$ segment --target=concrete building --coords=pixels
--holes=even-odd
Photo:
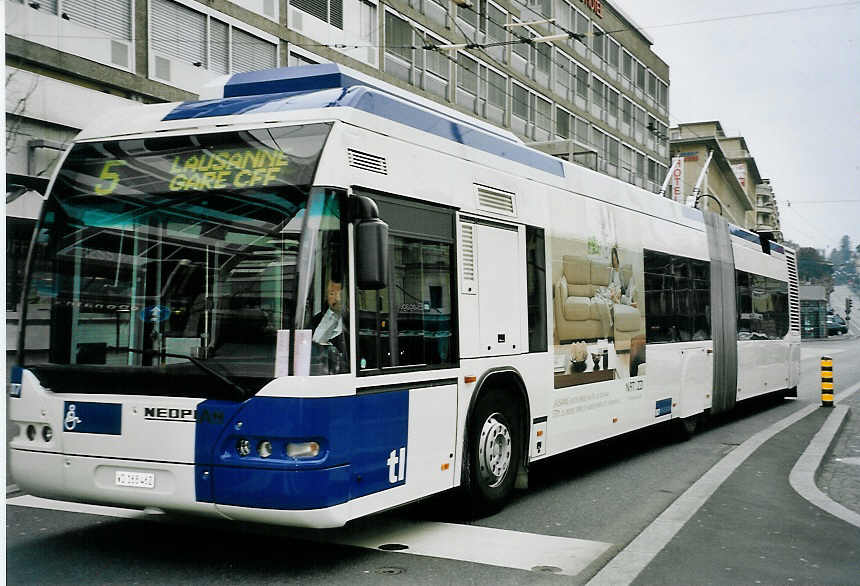
[[[691,196],[705,164],[709,163],[701,186],[704,202],[699,206],[723,215],[736,225],[750,229],[755,229],[756,186],[761,180],[754,158],[749,155],[745,140],[741,137],[726,137],[720,122],[715,121],[680,124],[670,129],[670,142],[671,156],[683,160],[683,183],[681,195],[685,198]]]
[[[773,191],[771,180],[764,178],[761,183],[756,186],[756,231],[768,231],[772,233],[775,240],[779,242],[783,242],[783,236],[780,223],[779,214],[779,209]]]

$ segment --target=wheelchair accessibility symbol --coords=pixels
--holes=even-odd
[[[65,415],[64,422],[64,428],[69,431],[73,431],[77,425],[83,421],[76,415],[76,404],[69,404]]]
[[[141,321],[145,322],[156,323],[165,321],[170,318],[171,311],[169,307],[158,305],[160,306],[153,306],[144,308],[139,314]]]

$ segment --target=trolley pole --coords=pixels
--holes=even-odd
[[[825,356],[821,356],[821,395],[822,407],[833,407],[834,390],[833,383],[833,362],[831,357]]]

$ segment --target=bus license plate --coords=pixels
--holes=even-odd
[[[155,474],[147,472],[115,471],[115,484],[118,486],[142,488],[147,488],[151,489],[155,487]]]

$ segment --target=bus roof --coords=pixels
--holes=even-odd
[[[319,110],[332,112],[320,117],[335,120],[347,117],[337,109],[357,110],[419,130],[563,178],[565,174],[563,161],[526,146],[510,132],[380,81],[362,75],[339,65],[328,64],[285,68],[245,73],[221,78],[202,94],[220,96],[202,100],[150,106],[136,116],[113,116],[95,124],[80,135],[79,140],[124,136],[134,126],[133,133],[179,130],[193,131],[194,126],[176,127],[177,122],[199,122],[201,127],[216,123],[224,131],[232,122],[239,126],[263,115],[289,120],[287,114],[291,112]]]

